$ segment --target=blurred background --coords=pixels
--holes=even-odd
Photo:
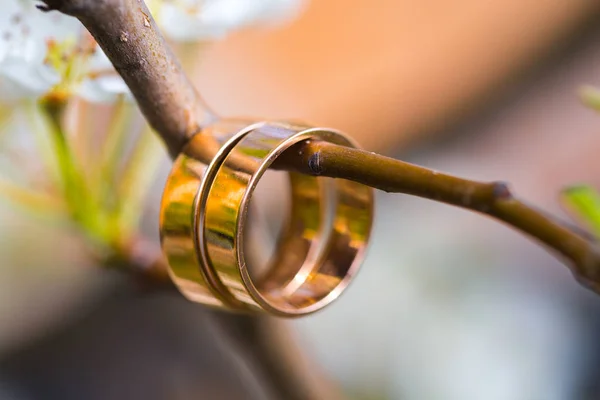
[[[238,30],[209,46],[201,46],[203,62],[197,65],[184,62],[208,104],[221,115],[295,119],[346,131],[368,149],[471,179],[508,181],[520,197],[566,218],[556,199],[561,188],[581,181],[599,187],[600,115],[581,104],[576,92],[582,84],[600,84],[600,3],[584,0],[489,1],[459,0],[454,2],[402,0],[310,0],[297,10],[295,16],[275,26],[254,26]],[[580,287],[558,260],[525,237],[483,216],[409,196],[377,193],[377,215],[370,250],[359,276],[338,302],[313,316],[294,321],[272,322],[271,336],[299,350],[281,368],[301,367],[315,383],[329,386],[318,398],[438,400],[469,399],[504,400],[583,400],[600,398],[600,345],[600,298]],[[140,287],[118,273],[97,267],[87,256],[76,233],[17,212],[8,202],[1,209],[0,250],[0,399],[243,399],[288,398],[268,391],[269,376],[255,374],[253,351],[241,351],[221,330],[208,322],[214,314],[174,293],[158,293]],[[162,185],[169,169],[165,153],[141,226],[157,242],[157,217]],[[198,52],[200,48],[178,45],[179,52]]]

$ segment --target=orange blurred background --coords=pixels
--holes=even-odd
[[[418,136],[421,140],[429,134],[445,129],[462,118],[471,117],[486,103],[506,94],[526,72],[571,45],[569,39],[594,22],[600,7],[599,3],[586,0],[549,0],[537,1],[499,0],[489,1],[465,0],[450,2],[435,1],[379,0],[375,1],[315,0],[308,3],[302,15],[288,26],[272,29],[256,29],[239,32],[210,48],[197,83],[208,101],[217,111],[226,115],[304,119],[314,124],[332,126],[354,134],[369,150],[386,151]]]

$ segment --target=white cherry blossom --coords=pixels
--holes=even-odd
[[[126,86],[116,74],[100,49],[91,39],[79,22],[74,18],[57,13],[45,14],[35,8],[35,2],[31,0],[3,0],[0,16],[0,102],[10,104],[26,98],[34,98],[58,92],[62,95],[79,95],[91,101],[109,101],[127,90]]]

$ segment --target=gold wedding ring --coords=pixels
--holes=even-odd
[[[251,197],[260,179],[272,163],[285,151],[295,144],[307,140],[325,141],[348,147],[357,147],[350,139],[336,131],[269,122],[250,124],[233,121],[222,121],[214,124],[193,137],[175,161],[163,194],[160,217],[161,243],[169,264],[171,277],[181,292],[190,300],[217,307],[240,312],[258,310],[284,317],[300,316],[317,311],[340,296],[360,267],[369,237],[373,218],[373,188],[354,182],[288,172],[290,186],[281,190],[292,199],[286,223],[278,239],[275,253],[261,277],[254,276],[245,257],[245,234]]]

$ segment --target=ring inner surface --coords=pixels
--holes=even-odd
[[[333,185],[333,189],[324,200],[332,203],[327,211],[333,213],[330,225],[322,217],[318,221],[321,233],[320,237],[324,242],[320,247],[315,259],[307,258],[301,267],[295,271],[296,263],[288,262],[289,258],[286,254],[289,248],[293,248],[294,241],[289,242],[287,236],[282,238],[278,253],[270,267],[271,272],[280,271],[269,275],[257,285],[257,290],[272,307],[290,313],[302,313],[315,311],[337,298],[355,274],[360,262],[370,230],[371,218],[371,197],[368,189],[361,185],[350,182],[325,178],[304,177]],[[292,220],[296,219],[300,224],[311,219],[310,215],[295,216],[292,211]]]

